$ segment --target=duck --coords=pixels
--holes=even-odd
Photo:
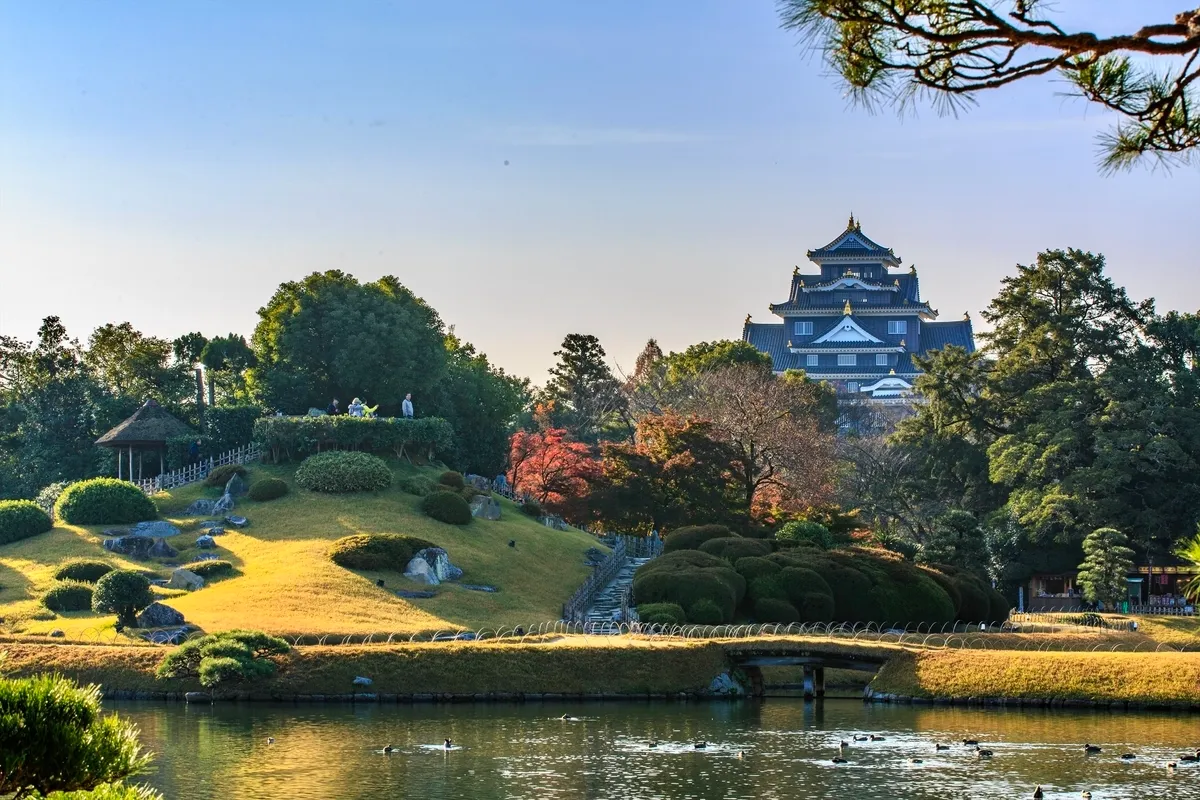
[[[736,758],[741,759],[745,758],[744,757],[744,752],[740,750],[736,753]]]
[[[869,734],[869,741],[881,741],[885,740],[885,737],[873,734]]]
[[[700,741],[695,743],[693,747],[697,750],[706,749],[707,745],[706,741]]]
[[[578,721],[578,718],[567,714],[563,714],[559,719],[563,721]]]
[[[1197,750],[1195,755],[1186,755],[1178,757],[1178,761],[1183,762],[1195,762],[1200,761],[1200,750]]]
[[[392,744],[388,744],[383,747],[382,752],[385,754],[390,754],[395,751],[395,749]]]
[[[274,737],[267,737],[267,745],[271,745],[275,744],[276,741]]]
[[[1123,760],[1133,760],[1137,757],[1132,753],[1122,753],[1119,758]]]
[[[994,755],[993,751],[989,749],[983,749],[976,745],[975,750],[977,758],[989,758]]]
[[[963,739],[962,744],[966,746],[977,746],[981,743],[976,739]]]
[[[1173,772],[1176,770],[1177,766],[1176,762],[1168,762],[1166,767],[1169,772]]]
[[[1036,799],[1044,798],[1044,792],[1040,784],[1035,787],[1033,792],[1032,797]]]
[[[659,746],[657,741],[651,741],[648,745],[649,750],[650,749],[655,749]]]
[[[951,749],[949,745],[944,745],[939,743],[935,743],[935,751],[946,751]]]
[[[909,758],[907,762],[911,765],[918,765],[923,763],[923,760],[919,758]]]
[[[1092,796],[1092,792],[1085,790],[1081,793],[1081,797],[1085,800],[1091,800]]]
[[[835,757],[831,759],[831,763],[836,764],[844,764],[848,763],[847,759],[840,757]]]
[[[449,737],[444,740],[443,749],[446,750],[452,750],[452,741]]]
[[[845,740],[841,740],[839,744],[839,747],[844,749],[845,748],[850,746],[850,742]]]
[[[869,737],[866,735],[856,735],[852,737],[854,741],[869,741]]]
[[[1084,752],[1087,754],[1096,754],[1101,752],[1102,748],[1099,746],[1088,744],[1084,744]]]

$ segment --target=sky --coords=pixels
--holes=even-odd
[[[498,365],[541,384],[566,333],[596,334],[614,363],[628,371],[648,337],[673,351],[699,341],[740,337],[743,318],[772,321],[767,305],[786,299],[793,266],[840,233],[853,212],[867,235],[919,268],[925,298],[949,320],[984,309],[1004,278],[1043,249],[1074,247],[1106,254],[1110,274],[1136,298],[1156,296],[1159,310],[1200,308],[1195,235],[1200,226],[1200,169],[1140,169],[1107,177],[1098,171],[1095,139],[1112,121],[1047,78],[984,94],[976,107],[954,119],[925,108],[907,117],[852,106],[822,63],[779,26],[773,0],[613,0],[609,2],[317,2],[0,0],[0,333],[31,340],[42,317],[57,314],[81,340],[97,325],[127,320],[152,335],[249,333],[278,283],[337,268],[366,281],[393,273]],[[1108,34],[1172,19],[1179,2],[1059,0],[1064,21]]]

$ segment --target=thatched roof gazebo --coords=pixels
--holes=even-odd
[[[95,444],[113,449],[117,452],[118,477],[134,481],[133,458],[134,449],[138,450],[138,481],[142,476],[142,456],[146,450],[157,450],[160,458],[160,475],[164,468],[166,444],[169,439],[187,436],[198,436],[194,430],[161,407],[155,400],[149,398],[135,413],[99,438]],[[128,452],[128,475],[122,469],[122,449]]]

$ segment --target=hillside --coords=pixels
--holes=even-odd
[[[245,627],[287,635],[403,634],[449,628],[513,625],[557,619],[563,603],[588,574],[583,552],[597,544],[593,536],[578,531],[560,532],[545,527],[521,514],[513,503],[503,500],[501,521],[476,520],[462,528],[430,520],[417,509],[419,499],[394,487],[378,492],[339,496],[318,494],[295,488],[291,467],[254,466],[250,480],[269,475],[285,479],[293,486],[291,495],[262,504],[243,498],[235,511],[251,520],[247,528],[218,537],[218,556],[232,562],[238,573],[190,594],[160,591],[192,623],[208,631]],[[171,565],[113,558],[102,549],[102,528],[60,525],[47,533],[0,548],[0,628],[15,633],[43,633],[58,628],[70,638],[110,638],[113,618],[81,613],[52,617],[37,600],[52,581],[56,566],[70,557],[104,557],[124,567],[149,570],[169,578]],[[463,583],[494,585],[501,590],[493,594],[470,591],[452,583],[436,587],[437,597],[407,601],[396,596],[395,589],[425,589],[397,573],[360,573],[341,568],[327,559],[328,546],[337,538],[356,533],[402,533],[425,539],[447,549],[452,562],[464,570]],[[194,499],[219,493],[196,484],[155,496],[162,515],[186,531],[169,542],[182,552],[173,562],[191,561],[199,520],[178,516]],[[412,468],[396,467],[397,478],[416,473]],[[374,584],[380,577],[386,582],[382,589]]]

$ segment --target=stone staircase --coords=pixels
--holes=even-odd
[[[632,584],[633,576],[637,569],[651,559],[648,558],[629,558],[613,579],[598,593],[586,613],[585,624],[598,626],[618,621],[622,603],[622,597]]]

